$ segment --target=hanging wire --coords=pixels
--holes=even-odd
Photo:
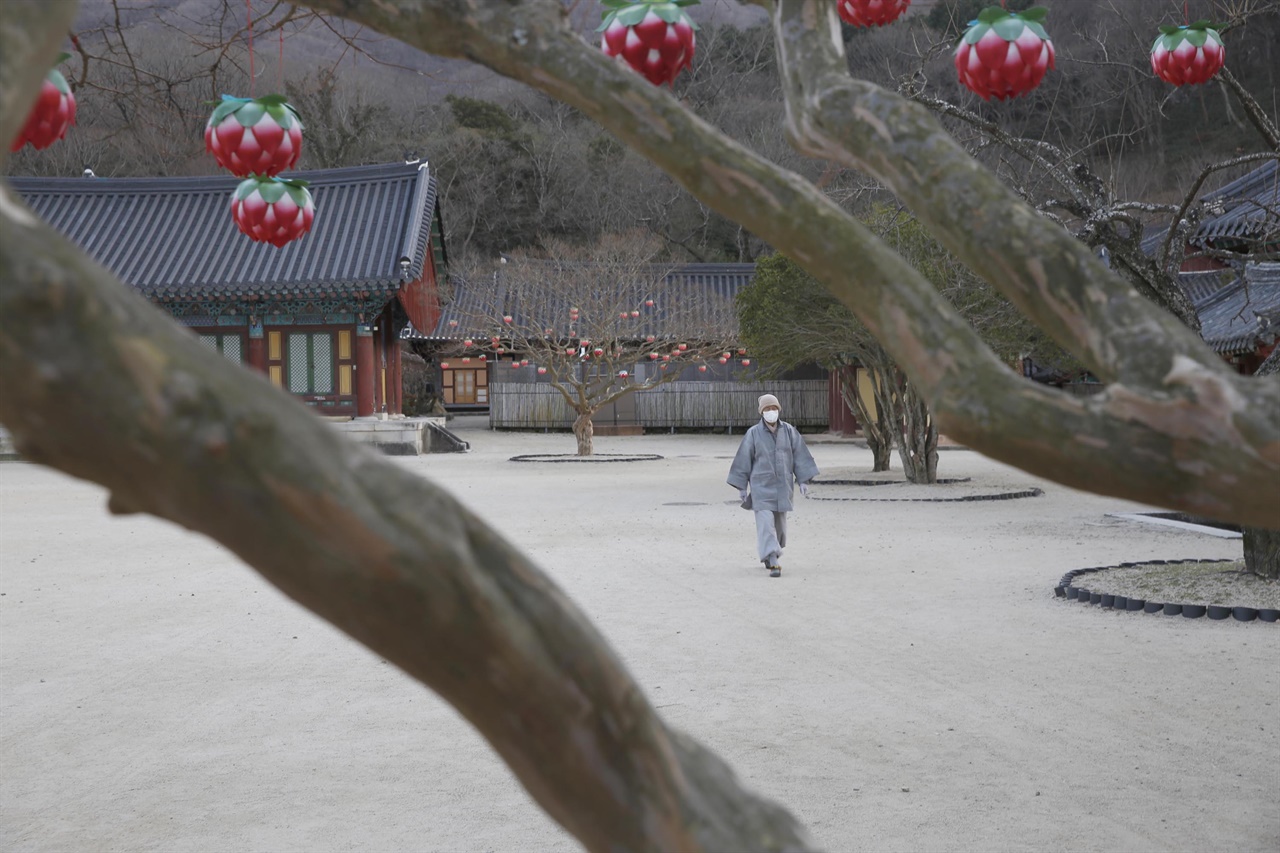
[[[252,0],[246,0],[248,42],[249,62],[249,93],[251,98],[254,97],[255,72],[254,67],[253,34],[253,25],[251,5]]]
[[[278,32],[279,37],[278,42],[279,53],[278,58],[278,92],[283,95],[285,91],[283,75],[284,68],[283,61],[283,26]]]

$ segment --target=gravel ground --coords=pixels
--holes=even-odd
[[[701,435],[597,439],[601,451],[659,453],[660,461],[607,465],[508,463],[515,454],[573,452],[568,435],[496,434],[458,420],[473,453],[392,460],[392,464],[441,483],[526,550],[597,623],[661,714],[726,757],[745,784],[788,805],[810,829],[816,844],[833,851],[1274,851],[1280,847],[1280,632],[1276,625],[1122,615],[1053,598],[1052,587],[1067,569],[1149,559],[1240,557],[1240,543],[1106,516],[1149,509],[1048,484],[965,450],[942,454],[940,473],[994,486],[1041,487],[1040,498],[966,503],[801,501],[793,515],[782,579],[769,579],[754,557],[752,523],[723,481],[738,437]],[[152,518],[108,516],[104,491],[26,463],[5,463],[0,478],[0,850],[326,851],[565,851],[577,845],[533,804],[481,738],[433,694],[279,594],[221,547]],[[813,442],[822,469],[870,471],[866,449]]]

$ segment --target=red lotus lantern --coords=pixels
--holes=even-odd
[[[271,176],[294,167],[300,155],[302,139],[302,124],[295,109],[280,95],[268,95],[254,100],[223,95],[222,102],[211,115],[205,129],[206,149],[223,168],[240,177],[252,175]]]
[[[678,344],[678,350],[682,351],[683,352],[687,350],[687,344],[683,343]]]
[[[528,366],[529,362],[527,359],[523,359],[519,362],[521,367]]]
[[[681,7],[698,2],[690,0],[628,2],[628,0],[603,0],[606,7],[601,25],[597,31],[602,33],[601,50],[610,57],[621,57],[630,67],[639,72],[654,85],[671,84],[682,69],[690,65],[695,49],[697,26]]]
[[[487,357],[484,353],[479,356],[479,361],[481,362],[485,362],[487,361]]]
[[[672,357],[668,354],[662,354],[661,358],[663,362],[669,362],[671,358]]]
[[[11,143],[10,150],[16,152],[29,143],[37,150],[43,150],[64,137],[69,127],[74,124],[76,112],[76,100],[64,76],[56,68],[50,70],[42,84],[39,94],[23,126]],[[70,58],[70,54],[62,53],[54,64],[58,64]]]
[[[704,365],[699,365],[698,368],[699,372],[705,372],[707,371],[707,367],[704,363]]]
[[[598,347],[593,350],[593,354],[597,357],[602,357],[605,351],[601,348]]]
[[[1012,12],[993,6],[983,10],[962,37],[955,54],[955,64],[961,83],[984,99],[1002,100],[1026,94],[1039,85],[1048,69],[1054,68],[1054,48],[1041,23],[1048,12],[1042,7],[1033,7],[1022,12]]]
[[[522,365],[517,361],[512,360],[511,365],[512,369],[518,369]]]
[[[721,356],[718,360],[720,364],[727,364],[727,363],[729,359],[726,357]]]
[[[655,336],[653,335],[647,335],[645,339],[646,343],[653,343],[655,340]]]
[[[741,363],[742,363],[743,366],[749,366],[751,362],[750,359],[742,359]]]
[[[622,378],[626,378],[629,375],[627,370],[621,370],[618,375]]]
[[[648,358],[651,360],[657,360],[659,357],[658,353],[657,353],[652,352],[648,354]]]
[[[448,320],[448,325],[452,328],[456,328],[458,325],[458,321],[456,320],[450,320],[449,322]]]
[[[509,324],[513,322],[513,317],[510,315],[504,315],[502,319],[504,323]]]
[[[877,27],[891,23],[903,14],[910,5],[910,0],[838,0],[838,12],[841,19],[853,27]]]
[[[590,345],[591,341],[590,340],[586,338],[582,338],[580,343],[584,346],[586,346]]]
[[[460,361],[464,364],[469,364],[471,360],[470,357],[462,357]]]
[[[304,181],[251,177],[240,183],[234,193],[231,207],[233,218],[238,228],[253,240],[281,247],[305,234],[312,227],[315,211],[314,203]]]
[[[654,307],[655,303],[654,299],[649,299],[644,302],[645,306],[650,308]]]
[[[541,366],[537,368],[537,372],[540,376],[547,373],[547,368],[545,367],[541,367]]]
[[[620,312],[619,317],[621,319],[627,319],[629,315],[627,312]]]
[[[1154,42],[1151,52],[1151,65],[1155,74],[1163,80],[1178,86],[1204,83],[1211,79],[1223,66],[1225,59],[1225,48],[1219,31],[1206,19],[1184,26],[1160,26],[1161,35]]]
[[[640,312],[637,310],[632,310],[629,315],[633,318],[637,318],[640,316]]]
[[[473,342],[474,343],[472,339],[466,339],[463,341],[464,347],[469,347],[473,346]]]
[[[747,351],[745,348],[739,348],[736,352],[740,355],[745,355]]]
[[[544,329],[544,334],[549,336],[553,334],[554,334],[554,330],[551,328],[548,328]]]
[[[450,363],[448,362],[441,362],[440,367],[445,370],[450,369]]]

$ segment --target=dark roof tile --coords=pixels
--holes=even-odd
[[[36,213],[124,281],[148,295],[178,299],[213,298],[250,294],[376,291],[394,294],[401,282],[401,257],[409,258],[408,277],[421,276],[434,220],[440,216],[435,181],[424,163],[403,163],[292,173],[288,177],[307,181],[318,209],[311,232],[282,248],[251,241],[237,230],[230,216],[230,199],[239,179],[223,175],[191,178],[10,178],[10,183]],[[443,274],[443,246],[435,245],[437,268]]]

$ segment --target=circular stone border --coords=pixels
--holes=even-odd
[[[1258,621],[1275,623],[1280,617],[1280,611],[1270,608],[1235,607],[1218,605],[1211,606],[1152,601],[1093,592],[1087,588],[1074,586],[1074,580],[1083,576],[1111,569],[1183,563],[1195,563],[1206,564],[1239,562],[1232,559],[1215,559],[1188,558],[1184,559],[1162,559],[1132,562],[1123,562],[1115,565],[1077,569],[1065,573],[1054,590],[1055,597],[1087,604],[1099,604],[1102,608],[1131,613],[1161,614],[1195,619],[1208,615],[1216,621],[1231,617],[1240,622]]]
[[[825,501],[883,502],[967,502],[1009,500],[1035,497],[1044,495],[1043,490],[1034,487],[1026,490],[985,495],[973,495],[960,497],[916,498],[870,498],[848,497],[817,497],[810,494],[810,500]]]
[[[517,462],[577,463],[608,463],[654,461],[666,458],[657,454],[619,454],[597,453],[590,456],[579,456],[575,454],[527,454],[510,457],[508,461]]]
[[[810,485],[844,485],[867,486],[896,485],[910,482],[906,480],[877,480],[839,479],[831,480],[824,479],[810,481]],[[967,477],[960,478],[938,478],[933,485],[946,485],[971,482],[971,478]]]

